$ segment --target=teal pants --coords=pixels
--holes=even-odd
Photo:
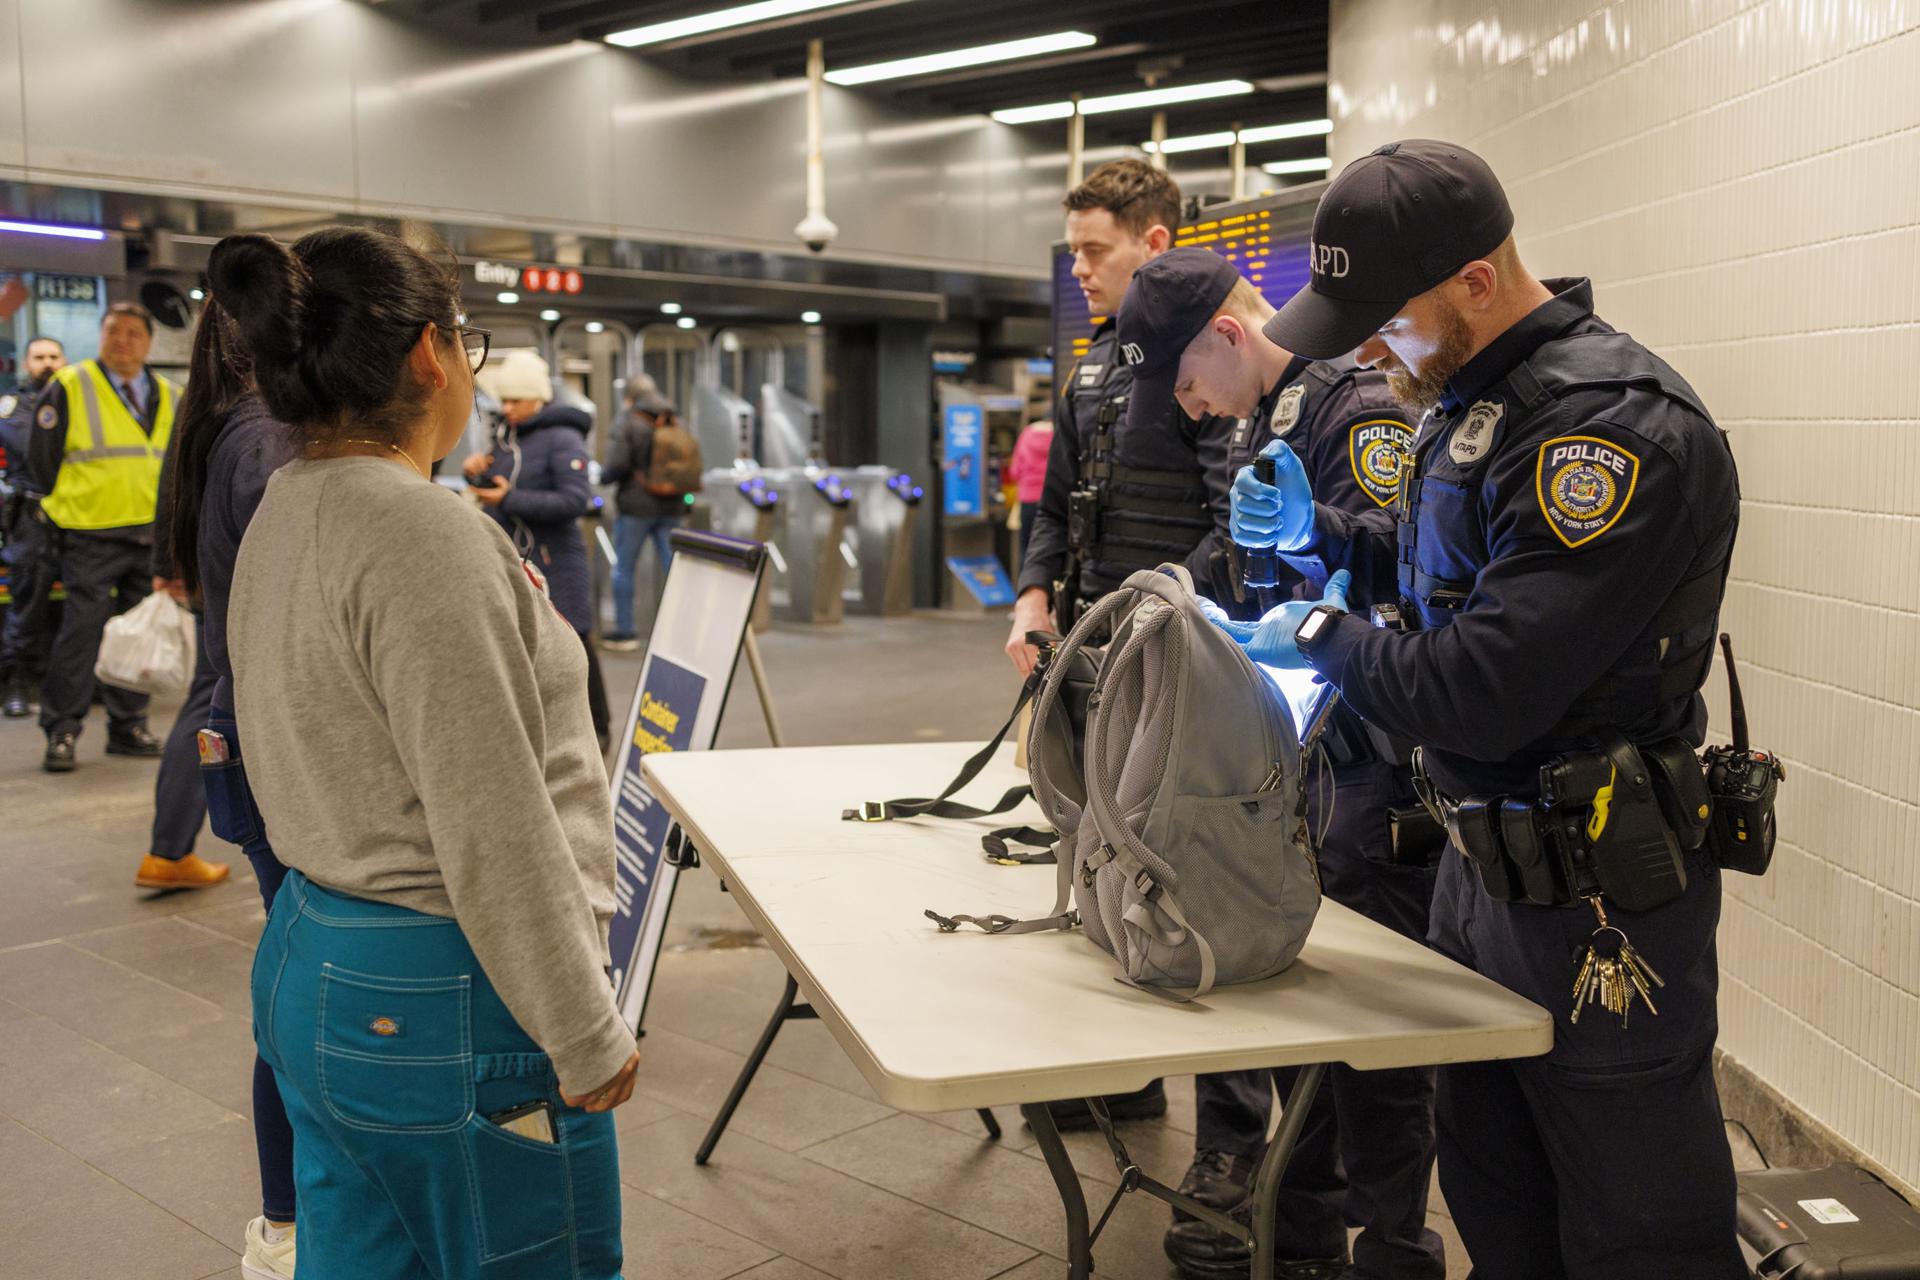
[[[294,1132],[301,1280],[618,1280],[621,1271],[620,1198],[613,1115],[587,1113],[561,1103],[551,1062],[509,1015],[455,921],[331,892],[289,870],[257,950],[252,986],[255,1035],[260,1053],[275,1071]],[[554,1107],[557,1142],[546,1143],[505,1131],[486,1119],[543,1098]]]

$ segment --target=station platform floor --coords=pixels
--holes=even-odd
[[[132,885],[151,821],[153,762],[104,757],[104,724],[96,712],[80,742],[78,771],[62,776],[39,771],[43,740],[33,720],[0,721],[0,1203],[0,1275],[38,1280],[238,1280],[242,1230],[260,1204],[250,1114],[249,966],[263,914],[243,856],[206,834],[199,853],[236,864],[231,880],[210,890],[156,896]],[[998,1109],[1004,1139],[988,1143],[973,1113],[920,1117],[883,1107],[823,1028],[809,1021],[787,1025],[708,1168],[695,1168],[691,1155],[781,993],[783,969],[704,869],[682,878],[648,1014],[637,1091],[619,1117],[628,1280],[1049,1280],[1064,1274],[1061,1213],[1053,1187],[1015,1108]],[[1001,651],[1007,622],[928,613],[822,629],[777,627],[760,638],[786,739],[794,745],[983,738],[999,725],[1018,685]],[[1127,1197],[1096,1251],[1098,1273],[1113,1280],[1164,1280],[1177,1274],[1161,1253],[1166,1207],[1139,1194]],[[1125,1139],[1142,1166],[1174,1181],[1192,1154],[1192,1080],[1171,1080],[1168,1117],[1126,1126]],[[720,735],[721,747],[767,746],[768,739],[743,666]],[[1096,1208],[1114,1183],[1114,1166],[1097,1134],[1068,1137]],[[610,696],[622,711],[639,674],[638,655],[605,655]],[[1447,1241],[1450,1280],[1467,1275],[1467,1260],[1436,1190],[1432,1224]],[[153,729],[163,734],[174,709],[156,708]]]

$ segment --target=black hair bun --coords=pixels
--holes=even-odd
[[[232,318],[256,364],[291,361],[297,354],[309,290],[306,269],[289,249],[273,238],[258,234],[242,234],[225,237],[215,247],[209,259],[208,276],[213,298]]]

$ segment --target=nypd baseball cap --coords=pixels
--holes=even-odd
[[[1502,186],[1485,161],[1462,146],[1433,140],[1410,140],[1387,144],[1346,166],[1325,192],[1316,208],[1309,251],[1310,282],[1269,320],[1263,330],[1269,340],[1298,355],[1321,360],[1354,350],[1413,298],[1439,284],[1465,264],[1493,252],[1511,232],[1514,218]]]
[[[1173,396],[1180,360],[1190,343],[1207,325],[1241,277],[1233,265],[1207,248],[1173,248],[1139,267],[1128,286],[1115,322],[1120,359],[1134,378],[1128,404],[1128,421],[1143,424],[1162,419]]]

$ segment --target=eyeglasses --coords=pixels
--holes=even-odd
[[[460,324],[456,329],[472,372],[476,374],[484,367],[490,350],[491,330],[470,325]]]

